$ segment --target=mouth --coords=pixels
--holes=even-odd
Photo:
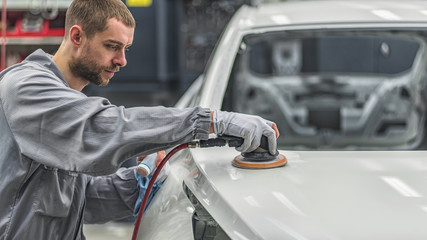
[[[112,78],[114,76],[115,72],[116,72],[118,71],[114,71],[104,70],[104,72],[109,76],[107,77]]]

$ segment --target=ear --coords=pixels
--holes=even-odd
[[[72,46],[79,47],[82,43],[83,31],[81,27],[82,26],[77,25],[73,25],[70,29],[69,35],[71,43],[74,45]]]

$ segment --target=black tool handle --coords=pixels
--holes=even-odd
[[[244,139],[240,137],[238,137],[227,135],[223,135],[218,137],[218,138],[223,139],[226,141],[229,147],[238,147],[242,145],[244,141]]]
[[[201,148],[214,147],[219,147],[227,145],[230,147],[238,147],[242,145],[244,141],[244,139],[240,137],[238,137],[227,135],[222,135],[218,137],[206,140],[200,140],[200,146]],[[268,151],[269,147],[268,146],[268,139],[266,136],[262,136],[261,141],[259,148],[263,150]]]
[[[200,140],[199,142],[200,146],[198,146],[202,148],[215,147],[221,147],[226,145],[226,140],[218,138],[213,138],[205,140]]]
[[[243,138],[225,135],[221,136],[219,136],[219,137],[206,140],[200,140],[200,142],[199,143],[201,148],[214,147],[219,147],[227,145],[230,147],[237,147],[243,144]]]

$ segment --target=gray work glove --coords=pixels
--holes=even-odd
[[[213,116],[213,122],[214,130],[217,135],[229,135],[238,137],[242,137],[244,141],[242,145],[236,148],[237,151],[244,152],[250,152],[255,150],[260,144],[262,135],[268,137],[269,152],[273,155],[275,155],[277,150],[276,134],[273,128],[273,122],[264,119],[258,116],[215,110]]]

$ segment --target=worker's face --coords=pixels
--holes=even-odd
[[[105,86],[114,75],[115,72],[119,71],[120,67],[124,67],[127,63],[125,55],[125,51],[130,47],[133,41],[134,29],[125,25],[121,22],[115,19],[110,19],[108,22],[108,27],[104,32],[96,33],[93,37],[82,44],[79,56],[70,62],[70,68],[74,75],[85,79],[91,83],[101,86]]]

